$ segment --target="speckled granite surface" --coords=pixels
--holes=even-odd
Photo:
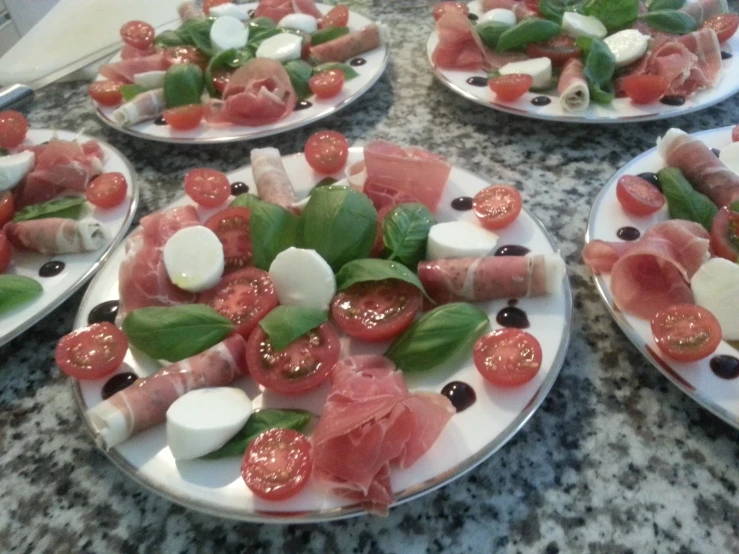
[[[113,143],[134,163],[143,185],[139,217],[163,206],[179,194],[181,177],[193,165],[206,164],[227,171],[243,164],[252,146],[277,145],[284,153],[299,151],[309,134],[324,126],[340,130],[353,142],[380,137],[406,144],[420,144],[492,180],[516,183],[528,204],[554,235],[567,259],[575,295],[575,321],[568,358],[551,394],[523,430],[495,456],[463,478],[419,500],[394,508],[387,519],[363,518],[319,525],[275,526],[238,523],[190,512],[138,487],[115,468],[95,446],[77,414],[69,384],[52,362],[56,339],[70,329],[81,292],[25,334],[0,349],[0,552],[107,553],[234,552],[333,553],[480,552],[593,553],[739,553],[739,433],[702,409],[677,390],[640,356],[612,321],[579,257],[590,204],[609,175],[635,155],[652,146],[655,137],[674,125],[690,132],[735,123],[739,117],[739,96],[698,114],[668,122],[600,127],[540,123],[487,110],[455,96],[433,79],[424,57],[426,37],[432,26],[427,1],[400,0],[362,4],[364,11],[386,22],[392,30],[392,63],[387,73],[369,93],[346,111],[309,128],[251,144],[205,147],[177,147],[131,139],[102,127],[91,111],[82,83],[55,85],[41,92],[27,112],[33,126],[82,130]]]

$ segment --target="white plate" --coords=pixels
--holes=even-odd
[[[683,115],[707,108],[732,96],[739,90],[739,72],[734,70],[734,57],[723,61],[723,75],[718,85],[713,88],[698,92],[689,98],[680,106],[670,106],[657,102],[646,105],[635,105],[627,98],[615,98],[610,106],[601,106],[592,102],[586,111],[575,114],[562,110],[556,90],[548,93],[528,92],[514,102],[499,101],[487,86],[480,87],[471,85],[466,82],[472,76],[486,76],[485,71],[445,70],[435,67],[431,61],[432,54],[438,43],[438,35],[435,29],[429,37],[427,44],[427,57],[438,79],[446,86],[458,94],[481,105],[516,115],[537,119],[577,123],[626,123],[662,119]],[[735,34],[731,39],[721,45],[721,50],[730,53],[739,52],[739,34]],[[552,101],[544,106],[534,106],[531,100],[540,96],[546,96]],[[476,0],[469,3],[471,13],[481,15],[480,3]]]
[[[601,275],[594,278],[595,284],[613,317],[630,340],[670,381],[698,403],[734,427],[739,429],[739,379],[728,380],[717,377],[709,367],[709,358],[693,363],[679,363],[661,355],[654,342],[648,321],[623,312],[614,305],[610,290],[610,275]],[[619,240],[616,235],[617,230],[624,226],[636,227],[642,235],[646,230],[658,223],[669,219],[666,207],[652,216],[636,217],[624,212],[616,197],[616,183],[623,174],[637,174],[645,172],[656,172],[666,165],[654,148],[637,157],[622,168],[609,180],[596,199],[591,211],[585,239],[586,243],[596,239],[611,241]],[[731,143],[731,126],[693,134],[709,147],[719,149]],[[729,354],[739,358],[739,351],[723,340],[715,354]]]
[[[419,377],[407,375],[409,389],[440,391],[445,383],[461,379],[473,387],[477,395],[476,404],[453,417],[437,442],[414,466],[405,470],[393,470],[392,483],[400,503],[422,495],[460,476],[486,459],[502,446],[520,429],[541,403],[553,384],[563,362],[569,338],[572,302],[569,281],[565,279],[559,292],[549,297],[520,299],[519,304],[528,314],[532,326],[527,330],[540,340],[543,351],[543,367],[533,381],[521,387],[505,390],[486,384],[475,368],[469,354],[441,369]],[[135,480],[174,502],[211,514],[237,519],[266,522],[303,522],[345,518],[365,513],[360,507],[310,487],[292,499],[280,503],[257,500],[246,487],[239,474],[240,458],[211,461],[175,462],[167,446],[165,426],[161,425],[131,439],[108,453],[113,462]],[[523,244],[536,253],[557,252],[557,247],[540,222],[529,211],[523,211],[515,223],[501,232],[500,244]],[[84,326],[91,309],[101,302],[118,298],[118,269],[124,254],[121,246],[92,283],[81,305],[75,326]],[[461,195],[472,195],[489,184],[485,179],[455,167],[452,172],[437,215],[442,222],[455,219],[476,220],[472,212],[457,212],[450,207],[451,200]],[[237,382],[254,401],[256,406],[293,407],[320,413],[327,393],[327,386],[303,397],[294,398],[265,395],[247,377]],[[304,196],[310,187],[320,179],[307,165],[301,153],[283,158],[293,183],[300,183],[299,196]],[[101,402],[101,388],[107,379],[74,383],[75,394],[82,411]],[[383,352],[383,346],[353,343],[343,338],[344,354]],[[494,317],[507,302],[501,301],[477,304],[490,315],[493,328],[498,328]],[[247,166],[230,174],[230,180],[253,184],[251,172]],[[141,374],[140,363],[129,354],[125,361]],[[350,161],[362,159],[362,148],[351,148]]]
[[[96,138],[65,131],[30,129],[27,135],[26,144],[39,144],[49,140],[54,136],[63,140],[97,140],[105,153],[104,172],[121,172],[125,177],[129,186],[125,202],[111,210],[92,209],[83,219],[93,219],[103,224],[109,241],[104,247],[94,252],[58,255],[54,256],[25,252],[14,251],[12,262],[7,273],[31,277],[43,285],[43,294],[33,301],[0,316],[0,346],[29,328],[56,308],[92,276],[102,263],[107,260],[130,226],[138,201],[138,185],[135,172],[126,158],[117,150],[108,144]],[[57,276],[45,278],[39,276],[38,271],[42,265],[51,260],[59,260],[65,263],[65,269]]]
[[[197,129],[189,131],[173,131],[166,125],[156,125],[152,119],[129,127],[122,127],[116,124],[112,118],[112,113],[116,108],[96,107],[96,113],[104,123],[129,135],[162,142],[196,144],[223,143],[249,140],[274,135],[305,126],[324,118],[347,106],[368,91],[383,73],[388,63],[389,55],[387,45],[384,41],[380,47],[360,56],[366,60],[366,64],[353,68],[358,72],[359,76],[345,83],[343,90],[338,96],[323,101],[311,96],[308,100],[312,105],[308,108],[292,112],[289,116],[269,125],[253,127],[234,125],[210,125],[204,120]],[[354,32],[372,23],[371,19],[352,11],[349,18],[349,28]],[[157,29],[157,33],[179,27],[180,21],[178,20]],[[328,12],[333,6],[322,4],[317,4],[318,9],[324,13]],[[112,58],[111,62],[120,61],[120,53]],[[244,4],[250,8],[256,8],[258,3]],[[105,79],[98,74],[97,80]]]

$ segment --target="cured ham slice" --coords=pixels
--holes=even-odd
[[[126,241],[126,256],[120,267],[119,280],[120,313],[124,315],[135,309],[152,306],[166,306],[194,302],[196,296],[175,286],[170,280],[164,265],[162,250],[168,239],[180,229],[200,224],[196,209],[192,206],[184,206],[152,214],[142,218],[139,228]]]
[[[493,9],[505,9],[512,10],[515,5],[519,3],[517,0],[482,0],[481,5],[483,13],[489,11]]]
[[[169,64],[163,52],[160,52],[149,56],[133,58],[114,63],[106,64],[100,67],[99,73],[106,78],[111,80],[132,83],[135,74],[153,71],[162,71],[167,69]]]
[[[376,24],[370,24],[360,30],[310,48],[310,56],[316,63],[337,62],[343,62],[347,60],[379,47],[381,43],[380,27]]]
[[[516,1],[511,9],[514,13],[516,17],[519,22],[526,18],[533,17],[537,17],[538,13],[527,6],[525,1]]]
[[[163,88],[143,92],[139,94],[130,101],[122,105],[112,112],[112,119],[119,125],[124,126],[129,126],[150,119],[158,117],[166,108],[166,100]]]
[[[709,256],[709,234],[700,224],[682,220],[670,220],[651,228],[637,241],[626,243],[620,242],[590,241],[583,250],[583,259],[595,274],[611,272],[611,293],[617,308],[648,320],[658,311],[678,303],[693,303],[693,295],[688,284],[691,278]]]
[[[4,233],[13,246],[18,249],[52,255],[56,254],[77,253],[93,251],[97,250],[104,245],[107,240],[103,227],[100,223],[89,221],[79,221],[63,218],[44,218],[46,219],[29,220],[15,223],[9,221],[3,228]]]
[[[267,17],[278,23],[285,16],[294,13],[293,0],[260,0],[253,17]]]
[[[487,301],[504,298],[517,298],[529,296],[543,296],[557,291],[566,272],[564,262],[558,254],[523,256],[495,256],[479,258],[465,258],[445,259],[422,262],[418,265],[418,276],[430,297],[439,304],[457,301]]]
[[[194,18],[204,17],[204,13],[196,3],[191,1],[186,1],[181,4],[178,8],[178,13],[182,22],[184,22],[190,19],[196,19]]]
[[[317,7],[316,8],[315,0],[292,0],[292,5],[294,12],[306,14],[311,16],[319,20],[323,15]]]
[[[448,399],[436,393],[409,393],[402,376],[391,361],[381,356],[366,355],[350,357],[340,361],[333,370],[331,380],[331,391],[313,436],[314,480],[338,495],[360,501],[369,510],[385,516],[390,505],[394,500],[390,477],[390,464],[402,467],[410,467],[432,446],[455,411]]]
[[[245,360],[245,341],[239,334],[234,334],[218,344],[192,357],[165,367],[148,377],[137,380],[133,385],[119,392],[87,411],[86,415],[104,448],[108,449],[122,443],[132,436],[165,421],[168,408],[179,398],[188,392],[196,389],[227,386],[237,378],[248,373]]]
[[[448,11],[437,21],[436,26],[439,41],[432,55],[432,63],[437,67],[444,69],[477,70],[487,68],[488,64],[485,55],[485,48],[472,24],[464,14],[454,11]]]
[[[570,59],[565,65],[560,76],[557,88],[561,105],[564,110],[573,113],[582,112],[588,108],[590,101],[589,87],[583,71],[584,70],[583,63],[578,59]]]
[[[692,16],[699,25],[708,19],[717,15],[728,12],[728,5],[726,0],[698,0],[698,1],[686,4],[680,11]]]
[[[262,200],[276,204],[288,209],[297,199],[294,189],[286,172],[278,148],[271,148],[252,149],[250,154],[251,160],[251,167],[257,189],[258,195]]]

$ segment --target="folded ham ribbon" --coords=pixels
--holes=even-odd
[[[288,208],[296,201],[296,195],[292,184],[283,165],[279,150],[275,148],[269,147],[260,149],[252,149],[250,153],[251,167],[259,198],[266,201]]]
[[[564,111],[575,113],[584,111],[588,108],[590,101],[589,87],[583,71],[583,63],[578,59],[570,59],[564,66],[559,79],[558,86],[558,92],[561,104]]]
[[[336,62],[343,62],[349,59],[379,47],[381,43],[381,38],[380,27],[376,24],[370,24],[360,30],[310,48],[310,55],[317,63]]]
[[[89,221],[79,221],[63,218],[48,218],[18,222],[9,222],[3,228],[8,239],[15,248],[45,254],[54,254],[77,253],[95,251],[104,245],[107,239],[104,229],[100,223]]]
[[[159,116],[166,108],[166,101],[163,88],[151,90],[140,94],[130,101],[122,105],[112,112],[112,116],[117,125],[128,126]]]

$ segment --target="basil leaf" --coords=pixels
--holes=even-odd
[[[33,279],[27,277],[16,275],[4,274],[0,276],[0,314],[4,313],[29,302],[35,299],[41,295],[43,291],[42,285]]]
[[[584,75],[588,82],[592,101],[601,104],[610,104],[614,96],[613,91],[612,80],[615,69],[615,58],[612,52],[604,42],[598,39],[587,38],[577,39],[577,45],[587,53],[585,62]]]
[[[384,355],[390,359],[403,371],[413,372],[429,370],[444,363],[453,357],[459,351],[468,349],[490,327],[487,315],[476,307],[468,303],[452,303],[437,307],[424,315],[393,342]]]
[[[339,181],[332,177],[325,177],[322,179],[317,183],[316,183],[309,193],[310,195],[315,189],[315,188],[327,186],[330,186]]]
[[[313,74],[313,67],[302,59],[297,59],[286,62],[284,66],[299,100],[303,100],[309,97],[313,94],[309,87],[308,83]]]
[[[359,76],[358,72],[349,65],[344,63],[336,62],[328,62],[319,65],[313,68],[313,76],[324,71],[333,70],[339,70],[344,73],[345,81],[351,80]]]
[[[260,16],[249,20],[248,25],[250,37],[255,33],[263,32],[265,30],[273,29],[277,27],[277,23],[272,19],[264,16]]]
[[[164,307],[150,307],[137,309],[127,315],[123,322],[122,329],[133,346],[155,359],[162,359],[173,362],[188,358],[222,341],[234,328],[233,323],[209,306],[198,304]]]
[[[207,18],[194,18],[186,21],[178,28],[176,32],[182,40],[184,44],[195,46],[205,54],[210,57],[215,53],[210,40],[210,31],[215,19]]]
[[[13,216],[12,222],[18,222],[37,219],[52,218],[78,219],[82,210],[86,200],[83,196],[64,196],[39,204],[30,205],[16,212]]]
[[[583,11],[585,0],[539,0],[538,11],[541,16],[557,23],[561,24],[564,13],[569,11],[573,11],[579,13],[583,13]]]
[[[211,97],[219,97],[220,95],[216,89],[213,82],[213,73],[217,70],[227,68],[234,69],[240,67],[248,61],[253,58],[253,54],[247,50],[243,49],[228,49],[211,58],[205,71],[204,78],[204,83],[207,90]]]
[[[654,0],[648,4],[648,12],[666,10],[678,10],[684,7],[685,3],[685,0]]]
[[[403,281],[412,285],[419,289],[424,295],[428,297],[424,288],[421,282],[417,276],[405,266],[396,262],[380,259],[366,258],[368,259],[354,260],[344,265],[336,275],[337,289],[344,290],[357,283],[372,281],[383,281],[389,279],[397,279]]]
[[[498,41],[497,48],[497,52],[505,52],[510,50],[524,48],[528,43],[543,42],[557,35],[561,32],[561,27],[557,24],[551,21],[534,17],[530,17],[523,20],[501,34]]]
[[[605,86],[607,87],[602,89],[600,85],[590,82],[589,85],[589,90],[591,101],[598,104],[605,105],[610,105],[615,97],[615,94],[611,83]]]
[[[351,187],[332,186],[314,189],[300,218],[298,229],[298,242],[301,247],[314,249],[324,258],[334,271],[338,271],[344,264],[354,259],[367,258],[372,250],[377,230],[377,212],[369,199],[363,194]]]
[[[591,0],[584,6],[584,13],[597,18],[601,21],[610,33],[627,27],[636,21],[639,11],[639,0]]]
[[[0,157],[3,157],[8,155],[9,154],[8,150],[4,148],[0,148]]]
[[[698,27],[697,21],[690,15],[684,12],[676,10],[657,10],[642,15],[638,18],[643,21],[656,30],[667,33],[676,34],[686,34],[695,31]]]
[[[270,429],[280,428],[302,431],[314,416],[310,412],[298,410],[260,409],[251,414],[244,427],[221,448],[202,457],[202,459],[218,459],[233,456],[243,456],[248,446],[257,436]]]
[[[349,33],[349,27],[326,27],[326,28],[318,30],[311,34],[311,45],[314,46],[334,40]]]
[[[164,81],[164,91],[166,103],[168,108],[172,108],[192,104],[200,104],[204,86],[203,72],[196,64],[175,64],[166,70]]]
[[[272,348],[276,351],[282,350],[295,340],[328,320],[328,315],[326,311],[313,308],[293,306],[278,306],[269,312],[259,323],[269,338]]]
[[[384,244],[391,253],[390,259],[395,259],[410,267],[415,266],[425,255],[427,238],[431,228],[436,222],[432,214],[425,205],[418,203],[403,203],[395,207],[387,213],[382,222],[382,234]]]
[[[128,102],[132,100],[141,93],[146,92],[147,89],[140,85],[136,84],[124,84],[119,89],[125,102]]]
[[[175,30],[168,30],[156,36],[154,40],[154,44],[165,48],[170,47],[176,46],[180,46],[188,44],[184,38]]]
[[[730,210],[735,212],[739,212],[739,201],[734,201],[730,206]]]
[[[512,26],[498,21],[491,21],[489,22],[483,23],[476,26],[476,30],[483,43],[489,48],[494,50],[497,48],[500,37],[506,31],[512,28]]]
[[[667,201],[668,209],[671,218],[691,221],[701,224],[710,232],[712,227],[713,220],[718,210],[717,206],[704,195],[695,190],[679,169],[671,167],[667,167],[658,172],[658,178],[664,195]]]

